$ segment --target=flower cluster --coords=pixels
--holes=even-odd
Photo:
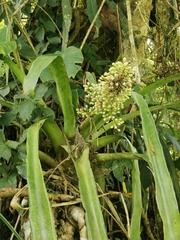
[[[117,129],[123,122],[121,118],[117,116],[120,112],[120,110],[124,108],[124,103],[129,97],[131,95],[132,87],[135,82],[135,69],[131,67],[130,63],[124,59],[123,62],[118,61],[118,62],[113,63],[111,67],[108,72],[104,73],[99,79],[97,84],[92,84],[88,83],[83,87],[87,93],[86,97],[86,101],[90,106],[86,105],[84,108],[78,109],[78,113],[82,115],[82,117],[86,117],[91,116],[98,114],[102,114],[103,119],[107,123],[111,121],[113,122],[112,128]]]

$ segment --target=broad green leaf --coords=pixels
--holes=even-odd
[[[164,236],[164,240],[174,239],[178,239],[180,235],[180,218],[178,206],[172,182],[166,163],[163,151],[158,135],[154,121],[149,109],[142,96],[134,92],[132,94],[133,98],[138,105],[140,109],[140,114],[142,122],[143,135],[149,159],[149,164],[152,169],[153,174],[155,182],[156,191],[156,200],[159,211],[161,217],[163,222]]]
[[[46,106],[42,105],[39,105],[38,103],[38,109],[39,107],[38,111],[40,108],[41,112],[42,115],[44,119],[45,118],[46,118],[54,120],[55,118],[55,112],[50,108]],[[40,118],[41,120],[41,117]]]
[[[6,144],[4,135],[1,129],[0,132],[0,158],[3,158],[7,160],[8,162],[11,156],[11,150]]]
[[[37,45],[36,45],[35,49],[38,54],[41,55],[48,50],[47,49],[47,48],[49,44],[49,42],[41,42]]]
[[[13,188],[17,187],[17,173],[18,175],[16,168],[11,169],[7,167],[5,163],[0,161],[1,168],[0,169],[1,180],[0,183],[0,189],[3,188]]]
[[[8,33],[9,31],[7,27],[5,25],[4,27],[0,29],[0,43],[6,42],[8,37]]]
[[[61,41],[62,40],[58,37],[47,37],[48,42],[50,42],[52,44],[59,44]]]
[[[0,95],[1,97],[5,97],[9,92],[10,90],[9,86],[7,86],[3,88],[0,88]]]
[[[47,67],[43,70],[42,71],[40,75],[40,78],[42,82],[44,82],[52,80],[53,78],[48,67]]]
[[[22,33],[19,38],[18,36],[17,42],[18,40],[18,44],[22,47],[21,48],[19,51],[21,55],[22,56],[26,58],[27,59],[33,59],[33,60],[37,57],[35,53],[32,49],[27,42],[27,40],[23,35]]]
[[[89,73],[91,72],[86,71],[86,78],[88,82],[92,84],[96,84],[97,82],[96,77],[94,73]]]
[[[69,78],[72,77],[74,78],[79,70],[81,69],[81,66],[76,64],[81,64],[83,61],[83,56],[81,50],[73,46],[69,46],[71,47],[66,48],[63,54],[62,55],[66,69],[67,74]],[[46,68],[41,72],[40,77],[43,82],[50,80],[54,79],[53,78],[48,68]],[[61,53],[60,52],[56,52],[57,55],[61,55]]]
[[[124,160],[118,161],[120,160],[115,160],[114,162],[113,160],[112,169],[113,173],[115,178],[121,182],[125,181],[124,180],[124,168],[126,167],[130,169],[132,169],[132,162],[128,160]]]
[[[31,99],[27,99],[25,100],[19,104],[19,115],[20,117],[23,121],[30,120],[30,119],[32,115],[32,113],[34,109],[34,104],[32,100]]]
[[[9,112],[5,112],[0,119],[0,125],[4,125],[7,126],[11,124],[11,123],[15,118],[17,114],[17,110],[15,109],[14,109]]]
[[[35,36],[39,42],[42,42],[44,40],[45,30],[43,26],[41,26],[37,28],[34,32]]]
[[[37,100],[43,97],[47,91],[48,89],[48,88],[45,84],[42,84],[38,85],[38,86],[35,92],[35,99]]]
[[[44,121],[39,122],[34,124],[30,126],[28,130],[27,137],[27,177],[29,196],[29,212],[31,225],[32,235],[32,240],[56,240],[56,234],[52,212],[44,182],[42,171],[39,159],[38,149],[39,143],[38,138],[39,140],[39,130]]]
[[[42,23],[44,24],[44,25],[46,29],[54,33],[55,33],[56,29],[54,23],[51,21],[47,21]]]
[[[42,55],[44,56],[40,56],[35,60],[34,60],[27,75],[24,80],[23,85],[24,94],[26,94],[26,95],[30,93],[34,90],[37,83],[39,77],[42,71],[58,56],[56,55]]]
[[[16,42],[14,41],[9,41],[5,42],[0,42],[0,54],[5,55],[7,55],[14,51],[15,51],[16,47]]]
[[[72,77],[74,78],[77,73],[81,68],[82,67],[76,64],[77,63],[82,63],[83,59],[83,56],[81,50],[73,46],[69,46],[71,47],[66,48],[64,52],[63,53],[63,57],[66,68],[67,73],[69,78]]]

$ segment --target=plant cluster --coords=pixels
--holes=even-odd
[[[3,2],[0,6],[0,33],[0,189],[0,198],[3,199],[1,208],[0,219],[4,224],[0,224],[0,239],[11,239],[11,231],[18,240],[25,239],[64,239],[96,239],[100,240],[141,239],[177,239],[180,235],[180,191],[177,171],[180,167],[180,135],[178,118],[180,110],[178,60],[178,46],[173,32],[174,43],[170,43],[168,33],[158,38],[164,40],[155,42],[166,25],[159,23],[154,25],[156,37],[150,36],[142,29],[148,29],[151,1],[140,1],[137,8],[135,1],[92,0],[63,1],[51,0],[29,1],[12,0]],[[135,70],[132,66],[138,67],[140,74],[137,78],[145,83],[142,89],[142,83],[136,85],[132,91],[135,80]],[[164,3],[154,15],[159,19],[163,19],[162,7],[168,7]],[[77,110],[79,99],[84,95],[85,105]],[[169,26],[174,33],[179,19]],[[83,86],[84,75],[89,83]],[[121,125],[121,131],[113,131]],[[149,37],[147,48],[144,44]],[[156,7],[163,1],[157,1]],[[115,62],[109,69],[110,62]],[[166,200],[171,196],[171,202]],[[97,82],[97,76],[101,76]]]
[[[109,70],[109,72],[105,72],[99,79],[97,84],[91,83],[87,83],[84,87],[86,94],[86,100],[89,104],[80,109],[78,109],[78,113],[82,115],[82,117],[91,117],[97,114],[102,114],[103,119],[107,123],[111,121],[113,122],[112,128],[118,129],[116,128],[124,122],[118,115],[124,106],[124,102],[128,99],[131,94],[132,89],[135,82],[135,69],[131,67],[130,62],[127,62],[124,57],[123,62],[118,61],[112,64]]]

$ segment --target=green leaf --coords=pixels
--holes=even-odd
[[[132,213],[131,222],[130,235],[130,239],[133,240],[139,240],[141,239],[140,235],[141,229],[141,222],[142,206],[141,185],[140,176],[139,165],[137,160],[135,160],[134,162],[133,160],[132,177]]]
[[[42,42],[44,39],[45,32],[44,27],[41,26],[37,28],[34,32],[36,37],[39,42]]]
[[[43,70],[42,71],[40,75],[40,77],[43,83],[44,82],[49,81],[53,79],[53,78],[48,67],[47,67]]]
[[[54,120],[55,118],[55,112],[50,108],[42,105],[38,105],[38,106],[40,109],[42,113],[43,118],[48,118]]]
[[[15,229],[5,217],[0,213],[0,218],[4,223],[11,231],[15,236],[18,240],[22,240],[22,239],[16,231]]]
[[[50,31],[54,33],[55,33],[56,29],[54,23],[51,21],[45,21],[47,22],[43,22],[45,28]]]
[[[28,95],[28,94],[34,90],[37,83],[39,77],[42,71],[58,56],[56,55],[42,55],[44,56],[40,56],[35,60],[34,60],[27,75],[24,80],[23,85],[24,94]]]
[[[14,41],[9,41],[5,42],[0,42],[0,54],[5,55],[7,55],[14,51],[15,51],[16,47],[16,42]]]
[[[4,125],[7,126],[11,124],[11,123],[15,118],[17,114],[17,110],[15,109],[14,109],[9,112],[5,112],[0,119],[0,125]]]
[[[180,193],[179,182],[177,172],[175,168],[174,162],[175,162],[177,161],[173,161],[171,154],[167,146],[166,142],[162,133],[162,131],[159,135],[160,141],[162,145],[165,158],[168,169],[172,180],[173,186],[175,191],[176,197],[178,204],[179,210],[180,208]]]
[[[62,4],[63,20],[63,33],[62,50],[62,54],[67,47],[68,40],[69,36],[70,26],[71,26],[72,12],[71,4],[69,0],[62,0]]]
[[[165,133],[167,139],[171,142],[176,149],[180,152],[180,143],[177,139],[177,138],[173,136],[167,132],[166,131],[166,135]]]
[[[117,160],[113,161],[113,162],[112,166],[114,177],[121,182],[125,181],[124,180],[124,168],[126,167],[130,169],[132,169],[132,162],[128,160]]]
[[[105,240],[107,239],[106,230],[102,213],[99,200],[98,198],[96,186],[95,181],[89,160],[89,147],[84,147],[86,148],[82,151],[82,155],[78,158],[73,160],[79,180],[79,187],[83,205],[86,212],[86,221],[88,233],[88,239],[90,240],[94,240],[96,239],[101,240]]]
[[[96,77],[94,73],[89,73],[91,72],[86,71],[86,78],[88,82],[92,84],[96,84],[97,82]]]
[[[1,164],[0,171],[0,176],[1,174],[0,183],[0,189],[3,188],[13,188],[17,187],[17,170],[15,168],[11,169],[10,169],[4,164],[5,163],[0,161],[0,166]]]
[[[130,240],[139,240],[141,239],[140,235],[141,229],[141,223],[142,205],[142,194],[141,196],[142,189],[140,177],[139,163],[136,158],[132,162],[128,161],[131,163],[131,166],[129,166],[130,170],[132,167],[132,209],[132,213],[130,229]],[[126,140],[129,146],[128,147],[129,152],[135,155],[137,154],[136,150],[128,138],[124,137]]]
[[[93,20],[98,10],[98,8],[97,1],[95,0],[88,0],[86,1],[87,3],[88,17],[91,23],[92,23]],[[98,31],[98,30],[101,26],[101,21],[99,17],[100,16],[98,16],[95,23],[96,30]]]
[[[62,145],[66,145],[66,141],[64,137],[63,133],[59,127],[56,122],[49,119],[47,119],[42,126],[42,128],[47,135],[51,142],[54,149],[56,153],[57,154],[58,154],[59,148]]]
[[[143,88],[140,92],[140,94],[144,96],[145,95],[151,92],[160,87],[164,86],[164,85],[173,81],[175,81],[179,80],[180,76],[180,73],[177,74],[173,75],[172,75],[162,79],[160,79],[157,81]],[[127,106],[133,102],[133,100],[134,99],[130,98],[125,102],[124,106],[126,107]]]
[[[58,6],[58,0],[49,0],[47,1],[49,6],[54,7]]]
[[[138,105],[140,109],[140,114],[142,122],[143,135],[149,159],[149,164],[152,169],[153,174],[155,182],[156,191],[156,200],[160,215],[163,222],[164,238],[165,240],[174,239],[178,239],[180,235],[180,219],[178,206],[172,182],[166,163],[163,151],[158,135],[154,121],[149,109],[142,96],[134,92],[132,94],[133,98]]]
[[[96,138],[91,141],[91,145],[92,143],[95,151],[96,151],[104,146],[105,146],[118,140],[123,137],[119,136],[120,135],[106,135],[108,136],[104,136],[100,138]]]
[[[69,80],[63,60],[61,56],[58,56],[49,66],[50,71],[56,83],[56,88],[58,100],[62,110],[64,118],[64,131],[67,137],[71,138],[75,136],[76,128],[76,122],[74,110],[72,102],[72,93],[70,87]]]
[[[27,99],[25,100],[19,104],[20,111],[19,113],[20,117],[23,121],[30,120],[30,119],[32,115],[32,113],[34,109],[34,104],[32,100],[31,99]]]
[[[0,43],[6,42],[8,37],[8,32],[9,32],[8,28],[4,26],[4,27],[0,29]]]
[[[52,44],[59,44],[61,41],[62,40],[58,37],[47,37],[48,42],[50,42]]]
[[[43,97],[47,91],[48,89],[48,88],[45,84],[42,84],[38,85],[38,86],[35,92],[35,99],[37,100]]]
[[[23,71],[21,71],[21,70],[10,58],[10,57],[5,56],[1,57],[0,55],[0,59],[2,59],[7,65],[8,63],[8,65],[11,70],[15,75],[21,83],[23,83],[25,75]]]
[[[6,144],[4,135],[1,129],[0,132],[0,158],[3,158],[7,160],[8,162],[11,156],[11,150]]]
[[[42,171],[39,159],[38,149],[39,141],[38,142],[39,136],[39,130],[44,121],[39,122],[34,124],[28,129],[27,138],[27,177],[29,196],[29,212],[31,225],[32,235],[32,240],[56,240],[56,234],[52,212],[44,182]]]
[[[1,97],[5,97],[9,92],[10,90],[9,86],[7,86],[3,88],[0,88],[0,95]]]
[[[78,63],[82,63],[83,59],[83,56],[81,50],[73,46],[71,46],[67,48],[63,53],[63,57],[66,68],[67,73],[69,78],[72,77],[74,78],[77,73],[81,68],[81,66],[75,64]]]
[[[63,58],[67,73],[67,74],[69,78],[72,77],[74,78],[79,70],[81,69],[81,66],[76,64],[84,62],[83,61],[83,56],[81,50],[73,46],[71,46],[66,49],[65,50],[62,56]],[[41,78],[43,82],[50,80],[52,80],[52,76],[48,68],[46,68],[41,72],[40,77]],[[57,52],[57,54],[62,54],[59,52]]]
[[[37,53],[40,55],[41,55],[48,50],[47,49],[47,48],[49,44],[49,42],[40,42],[35,48]]]

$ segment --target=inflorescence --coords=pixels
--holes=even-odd
[[[99,79],[97,84],[87,83],[84,87],[86,94],[87,92],[86,98],[86,102],[90,105],[85,105],[85,107],[77,110],[79,114],[83,117],[89,117],[93,116],[97,114],[102,114],[103,119],[107,123],[112,121],[112,128],[117,129],[123,122],[121,118],[118,115],[124,106],[124,102],[128,99],[131,94],[132,88],[135,81],[135,69],[131,67],[130,62],[127,62],[126,59],[123,59],[123,62],[118,61],[118,62],[113,63],[109,70],[109,72],[105,72]]]

